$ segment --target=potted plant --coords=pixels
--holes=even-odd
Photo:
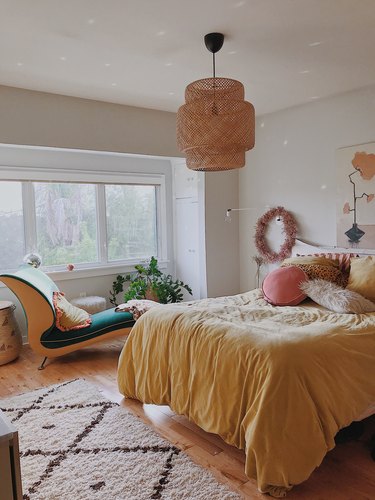
[[[124,301],[126,302],[132,299],[145,299],[154,300],[161,303],[170,303],[181,302],[183,299],[183,288],[191,295],[192,291],[188,285],[179,280],[174,280],[170,274],[166,275],[158,268],[158,262],[156,258],[152,256],[150,260],[144,264],[139,264],[135,266],[136,271],[126,275],[118,275],[116,279],[113,283],[112,289],[110,292],[110,302],[117,307],[116,296],[124,290],[124,285],[129,282],[129,286],[124,295]]]

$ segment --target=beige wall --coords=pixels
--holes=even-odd
[[[0,86],[0,143],[29,145],[130,153],[164,156],[181,156],[176,146],[175,113],[152,110],[65,96],[27,90],[4,86]]]
[[[239,207],[238,194],[238,181],[239,175],[238,170],[206,173],[205,178],[205,224],[206,258],[207,293],[208,297],[231,295],[239,293],[240,272],[239,265],[239,217],[233,216],[230,225],[225,220],[227,208],[235,208]]]

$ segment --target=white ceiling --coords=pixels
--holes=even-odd
[[[375,83],[374,49],[375,45],[375,0],[93,0],[0,0],[0,84],[142,107],[174,111],[183,103],[185,86],[191,81],[212,75],[212,58],[203,43],[203,35],[212,31],[222,31],[226,37],[223,48],[217,55],[217,75],[238,79],[244,83],[247,99],[255,105],[257,114],[262,114]]]

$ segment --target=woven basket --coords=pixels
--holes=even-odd
[[[22,337],[14,315],[15,306],[10,302],[0,302],[0,365],[5,364],[17,358],[20,353],[22,345]]]

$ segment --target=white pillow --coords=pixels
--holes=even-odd
[[[300,287],[303,292],[316,303],[325,307],[328,309],[338,313],[353,313],[357,314],[371,312],[375,312],[375,304],[358,293],[341,287],[334,283],[320,279],[316,279],[301,283]]]

